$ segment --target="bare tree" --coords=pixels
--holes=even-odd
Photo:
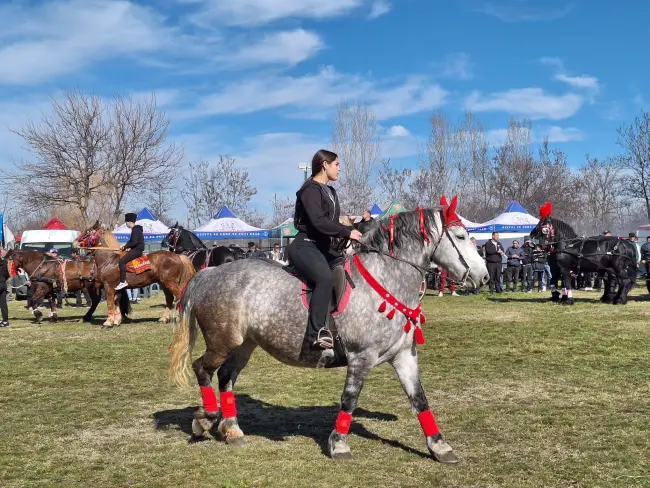
[[[28,212],[36,212],[54,207],[71,205],[78,211],[84,224],[90,221],[88,210],[94,196],[104,188],[107,160],[108,132],[104,109],[98,96],[85,96],[78,92],[68,92],[60,100],[52,98],[52,114],[42,115],[40,125],[30,121],[23,127],[12,131],[23,138],[31,158],[15,166],[13,171],[3,172],[3,179],[11,185],[13,194],[21,203],[24,210]]]
[[[338,155],[342,168],[341,176],[337,184],[341,206],[344,213],[358,214],[367,209],[371,202],[373,191],[371,180],[372,174],[380,158],[381,149],[375,113],[366,105],[355,104],[351,106],[343,102],[338,109],[336,117],[332,143],[333,149]]]
[[[617,144],[625,151],[621,157],[624,166],[629,172],[626,178],[626,185],[628,194],[634,198],[641,199],[645,206],[648,220],[650,220],[650,113],[642,111],[641,115],[636,117],[632,124],[618,129],[618,139]]]
[[[265,228],[264,224],[268,217],[268,216],[265,212],[255,209],[245,208],[238,216],[245,222],[254,227],[261,228]]]
[[[584,200],[582,208],[582,222],[581,229],[589,235],[599,234],[604,229],[612,229],[619,219],[618,210],[621,204],[620,198],[622,194],[621,187],[622,180],[621,175],[621,163],[612,157],[602,160],[591,158],[587,155],[586,160],[579,169],[582,191],[580,192]]]
[[[291,199],[290,197],[279,197],[275,193],[274,196],[270,201],[271,207],[271,218],[268,224],[268,227],[276,227],[294,215],[295,199]]]
[[[236,214],[242,215],[246,212],[249,201],[258,191],[250,185],[248,171],[235,167],[235,160],[227,156],[219,156],[219,160],[214,164],[205,161],[189,165],[189,169],[183,177],[184,184],[182,196],[188,208],[190,222],[197,226],[208,220],[218,212],[223,205],[227,205]]]
[[[169,121],[164,113],[157,109],[155,95],[147,101],[137,101],[132,98],[115,97],[111,105],[112,111],[109,129],[108,146],[107,184],[104,188],[109,191],[113,201],[113,211],[114,223],[121,217],[126,198],[134,192],[145,192],[153,184],[159,184],[155,180],[169,181],[171,175],[179,170],[183,155],[182,150],[167,140]]]
[[[390,159],[382,159],[381,166],[377,173],[377,182],[379,189],[378,196],[380,201],[388,202],[398,200],[407,207],[412,207],[418,203],[411,200],[410,186],[410,182],[413,171],[408,168],[397,169],[392,166]]]
[[[161,178],[156,178],[151,181],[145,202],[146,206],[150,209],[159,220],[167,225],[171,225],[171,219],[169,214],[174,205],[174,200],[173,189],[169,181]]]

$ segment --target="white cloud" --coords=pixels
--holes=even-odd
[[[172,33],[163,26],[162,19],[147,8],[125,1],[117,0],[110,2],[94,0],[68,0],[55,3],[49,3],[30,9],[25,6],[0,6],[0,28],[3,41],[0,50],[0,84],[35,84],[79,70],[90,63],[120,55],[133,55],[152,52],[167,44]]]
[[[282,64],[293,66],[298,64],[313,56],[317,52],[323,48],[324,44],[318,34],[301,29],[278,32],[266,35],[262,40],[257,43],[244,46],[230,54],[217,56],[217,61],[224,62],[233,67],[244,67],[253,65],[276,64]]]
[[[584,139],[584,135],[580,129],[572,127],[566,128],[555,126],[550,126],[543,134],[540,130],[541,136],[537,139],[542,140],[544,136],[548,136],[548,141],[552,143],[557,143],[575,141],[580,141]],[[535,131],[536,133],[539,131]]]
[[[372,4],[370,13],[368,17],[370,19],[375,19],[391,11],[391,4],[386,0],[375,0]]]
[[[539,60],[542,65],[553,67],[559,70],[563,70],[563,60],[557,57],[543,57]]]
[[[555,76],[555,80],[561,81],[570,85],[577,88],[582,88],[586,89],[599,90],[599,82],[597,78],[592,76],[585,75],[577,76],[570,76],[560,73]]]
[[[339,16],[361,5],[363,0],[235,0],[203,0],[201,11],[191,18],[199,25],[210,26],[214,24],[246,26],[262,25],[286,18],[297,18],[320,19]]]
[[[494,17],[504,22],[512,23],[517,22],[531,22],[555,20],[567,16],[573,9],[575,4],[571,3],[560,9],[549,9],[545,2],[539,2],[533,7],[526,5],[526,1],[520,1],[514,4],[506,4],[486,3],[482,6],[474,9],[474,11],[480,12]]]
[[[331,111],[343,100],[363,100],[371,106],[379,120],[431,110],[444,104],[446,92],[440,87],[424,78],[410,78],[400,85],[388,87],[374,80],[354,75],[340,74],[331,67],[326,67],[317,73],[300,77],[278,76],[263,79],[257,78],[248,78],[242,81],[227,83],[217,92],[197,98],[195,106],[188,109],[179,109],[171,114],[174,119],[195,118],[229,114],[247,114],[272,109],[290,109],[292,117],[317,119],[330,117]]]
[[[389,136],[394,137],[403,137],[408,136],[411,134],[410,133],[404,126],[400,125],[395,125],[390,127],[387,133]]]
[[[503,92],[498,92],[485,95],[475,91],[468,96],[465,103],[466,107],[476,112],[494,112],[499,111],[519,116],[524,116],[533,119],[544,119],[559,120],[573,116],[581,108],[585,101],[583,97],[577,94],[569,93],[562,95],[554,95],[546,93],[542,88],[524,88],[522,89],[513,89]]]
[[[473,67],[469,54],[462,52],[452,53],[445,56],[445,57],[440,65],[440,70],[441,76],[465,80],[471,79],[473,76]]]
[[[650,105],[643,95],[639,94],[637,94],[633,99],[633,103],[639,108],[643,110],[644,110],[648,107],[650,107]]]

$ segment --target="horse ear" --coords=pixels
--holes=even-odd
[[[452,198],[449,210],[449,213],[455,215],[457,207],[458,200],[458,196],[456,195],[455,194],[453,198]]]
[[[443,194],[440,199],[440,205],[444,207],[447,207],[449,205],[447,201],[446,196]]]

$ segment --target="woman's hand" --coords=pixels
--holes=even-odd
[[[360,240],[362,236],[361,232],[355,229],[351,231],[350,238],[351,240],[360,241]]]

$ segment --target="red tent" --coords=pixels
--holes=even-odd
[[[43,230],[69,230],[58,218],[54,217],[47,222],[43,228]]]

